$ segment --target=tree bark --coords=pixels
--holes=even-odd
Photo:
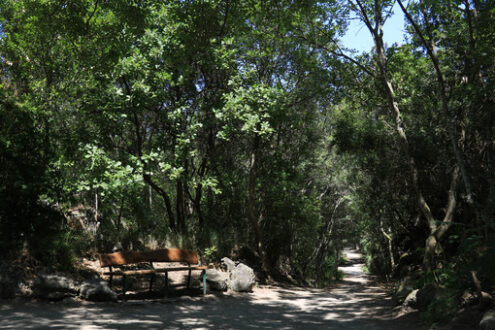
[[[248,202],[248,214],[249,218],[255,237],[257,251],[261,253],[262,249],[262,233],[258,221],[256,214],[256,169],[257,155],[257,151],[251,151],[250,160],[249,183],[248,193],[249,191]]]
[[[393,272],[396,266],[395,260],[393,252],[393,239],[390,233],[387,233],[383,227],[383,224],[381,220],[380,223],[380,231],[386,240],[389,254],[389,258],[391,267],[391,271]]]
[[[184,196],[184,192],[182,180],[180,178],[177,180],[176,187],[176,204],[177,226],[178,231],[183,234],[185,233],[185,213]]]
[[[252,227],[254,234],[256,246],[257,251],[261,259],[263,271],[269,276],[269,267],[267,258],[266,254],[264,250],[263,241],[263,236],[262,231],[259,225],[256,207],[257,166],[259,150],[260,138],[257,134],[254,138],[253,148],[250,155],[249,179],[248,186],[248,217]]]
[[[175,232],[177,231],[174,214],[172,210],[172,206],[171,201],[167,193],[160,187],[155,183],[153,181],[150,175],[148,174],[143,173],[143,177],[144,181],[152,187],[158,194],[163,200],[165,204],[167,213],[169,220],[169,226],[172,231]]]
[[[378,69],[378,76],[383,86],[388,103],[395,120],[395,128],[400,140],[401,147],[407,160],[412,184],[416,197],[418,207],[429,225],[434,221],[434,219],[429,206],[425,200],[422,192],[419,187],[418,179],[419,175],[414,157],[411,155],[410,148],[406,132],[403,125],[401,112],[396,101],[394,90],[388,78],[387,71],[387,66],[383,38],[381,9],[375,0],[375,27],[373,27],[364,7],[359,0],[356,0],[359,10],[360,15],[368,28],[374,39],[376,52],[376,58]]]

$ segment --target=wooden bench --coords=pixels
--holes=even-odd
[[[166,293],[168,293],[168,272],[188,270],[187,289],[190,285],[191,275],[192,270],[202,270],[201,276],[203,284],[203,294],[206,294],[206,270],[209,266],[202,266],[199,261],[196,251],[172,248],[166,249],[136,252],[132,251],[126,252],[118,252],[107,254],[99,254],[100,264],[101,267],[109,267],[109,271],[102,274],[109,275],[109,286],[112,287],[112,280],[114,276],[122,276],[123,287],[122,291],[125,296],[126,289],[126,276],[137,276],[150,275],[150,282],[149,289],[151,292],[154,278],[157,273],[165,273]],[[112,269],[116,267],[136,264],[140,263],[149,263],[150,269],[140,269],[134,270]],[[171,262],[180,263],[183,265],[163,268],[154,268],[153,262]]]

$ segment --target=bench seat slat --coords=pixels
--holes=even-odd
[[[107,275],[143,275],[161,273],[169,272],[174,271],[193,270],[205,270],[209,268],[208,266],[190,266],[192,267],[183,266],[183,267],[161,268],[160,269],[134,270],[123,271],[119,270],[111,272],[105,272],[102,274]]]
[[[186,250],[174,248],[165,249],[146,251],[136,251],[118,252],[106,254],[99,254],[100,262],[100,267],[117,266],[129,264],[134,264],[142,262],[181,262],[191,264],[197,264],[199,261],[196,251],[192,250]]]

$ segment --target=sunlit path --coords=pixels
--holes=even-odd
[[[344,249],[344,254],[347,260],[347,264],[338,268],[343,272],[344,276],[344,282],[351,282],[356,283],[365,284],[369,282],[369,278],[363,271],[364,262],[363,262],[361,254],[354,250],[348,249]]]

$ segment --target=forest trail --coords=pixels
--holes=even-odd
[[[0,313],[1,327],[14,329],[37,328],[90,329],[172,329],[183,328],[206,329],[243,329],[248,328],[267,329],[424,329],[415,313],[397,317],[392,300],[383,288],[373,283],[368,275],[362,272],[361,254],[348,249],[344,252],[347,257],[346,265],[339,267],[346,277],[334,287],[326,289],[315,289],[294,287],[260,286],[251,293],[201,296],[192,297],[188,296],[172,299],[142,301],[128,301],[116,303],[91,303],[76,301],[53,303],[42,303],[36,302],[24,303],[0,302]]]

